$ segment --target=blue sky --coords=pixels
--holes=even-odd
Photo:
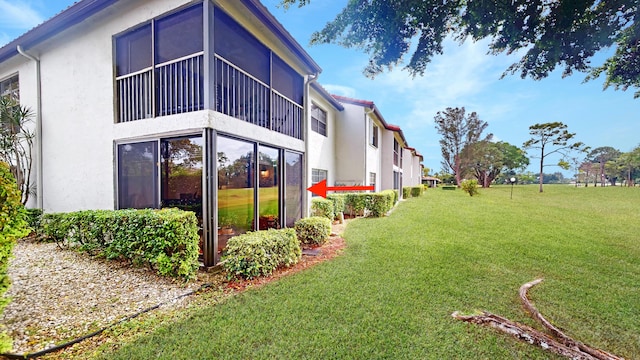
[[[292,7],[287,11],[276,6],[280,0],[261,0],[264,4],[309,53],[323,69],[319,82],[332,93],[355,98],[374,101],[387,121],[402,128],[409,144],[425,156],[424,165],[435,171],[441,170],[441,154],[438,142],[440,138],[435,129],[433,119],[437,112],[449,107],[465,107],[468,112],[476,111],[481,119],[489,123],[487,131],[493,133],[495,138],[519,146],[529,138],[528,127],[536,123],[559,121],[568,125],[568,131],[576,133],[576,139],[592,147],[611,146],[624,152],[629,151],[640,144],[640,99],[634,100],[632,91],[623,92],[610,89],[602,92],[602,79],[583,84],[584,74],[578,74],[562,79],[558,70],[542,81],[524,80],[517,76],[508,76],[500,81],[500,75],[512,63],[516,61],[516,57],[487,55],[487,42],[466,42],[461,46],[452,40],[447,42],[444,55],[434,58],[423,77],[413,78],[399,68],[379,76],[372,80],[362,76],[362,70],[367,62],[367,55],[355,49],[346,49],[333,45],[308,46],[308,41],[312,32],[320,29],[342,9],[348,0],[315,0],[303,8]],[[72,4],[72,0],[0,0],[0,44],[4,44]],[[544,172],[560,171],[558,167],[547,167]],[[597,64],[605,57],[601,56],[593,62]],[[538,162],[530,152],[532,164]],[[537,171],[534,165],[528,170]]]

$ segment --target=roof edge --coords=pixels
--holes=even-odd
[[[14,56],[18,55],[17,46],[21,46],[26,49],[31,48],[36,45],[83,21],[88,17],[93,15],[117,2],[117,0],[81,0],[56,15],[33,28],[4,46],[0,50],[0,63]]]

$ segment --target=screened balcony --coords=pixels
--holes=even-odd
[[[126,122],[196,111],[208,108],[229,116],[302,140],[303,108],[303,77],[294,70],[222,10],[218,8],[204,7],[201,2],[168,15],[153,20],[115,37],[116,64],[117,122]],[[203,12],[213,8],[214,14],[213,34],[205,34],[203,26]],[[204,54],[204,40],[207,36],[213,38],[215,46],[212,54]],[[205,88],[212,89],[211,99],[205,99]],[[209,56],[213,57],[212,68],[205,71],[210,62]]]

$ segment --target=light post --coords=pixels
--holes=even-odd
[[[513,196],[513,188],[515,181],[516,183],[516,179],[515,177],[511,177],[510,180],[512,186],[511,189],[511,195],[510,197],[512,200]]]

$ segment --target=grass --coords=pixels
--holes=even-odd
[[[205,359],[373,359],[555,359],[553,355],[489,329],[460,322],[449,316],[454,311],[486,310],[537,327],[521,307],[517,294],[519,285],[542,276],[546,280],[530,291],[530,297],[545,316],[576,339],[630,359],[640,357],[640,302],[638,292],[640,288],[640,188],[576,188],[565,186],[547,186],[541,195],[535,186],[516,186],[510,200],[510,187],[483,188],[479,196],[469,197],[465,192],[429,190],[421,197],[402,202],[387,218],[356,220],[348,226],[345,235],[348,246],[343,256],[261,288],[247,291],[213,306],[205,306],[173,321],[161,323],[115,351],[102,354],[107,359]]]

